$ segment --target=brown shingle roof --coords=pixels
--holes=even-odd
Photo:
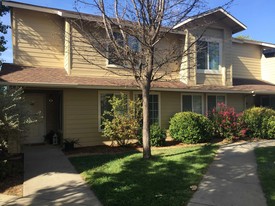
[[[138,89],[136,82],[131,79],[103,78],[99,78],[83,76],[69,76],[64,69],[56,68],[29,67],[12,64],[3,64],[0,74],[0,84],[25,86],[34,87],[43,87],[66,88],[96,88],[101,89],[105,88],[130,89]],[[275,85],[257,80],[235,79],[233,81],[234,86],[208,86],[204,85],[192,86],[188,86],[180,81],[162,81],[154,82],[152,86],[153,90],[179,91],[200,92],[215,92],[238,93],[250,93],[253,91],[263,93],[271,93],[275,94]]]

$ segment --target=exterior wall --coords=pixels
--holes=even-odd
[[[179,34],[169,34],[158,43],[156,47],[155,54],[156,56],[155,61],[161,63],[167,61],[166,59],[178,57],[182,56],[182,52],[184,51],[185,37],[185,35]],[[155,77],[157,77],[156,78],[165,74],[166,75],[162,79],[169,80],[179,80],[180,78],[180,74],[179,76],[181,60],[180,58],[179,60],[167,63],[159,70]]]
[[[171,117],[176,113],[181,111],[181,93],[179,92],[161,92],[161,128],[166,129],[170,128],[169,127],[169,122]]]
[[[232,86],[232,39],[231,30],[223,25],[218,23],[216,23],[211,26],[212,27],[205,30],[200,30],[198,29],[193,31],[189,31],[193,37],[191,43],[195,41],[194,37],[198,36],[200,37],[203,33],[202,39],[209,39],[211,42],[211,38],[220,41],[222,45],[221,50],[221,61],[220,63],[221,67],[219,73],[211,73],[211,71],[206,71],[203,73],[198,73],[196,69],[196,55],[190,55],[190,60],[193,61],[193,65],[190,69],[189,76],[191,81],[188,83],[191,85],[197,84],[212,85],[221,85]],[[193,51],[197,49],[195,45],[194,47]],[[193,75],[194,79],[191,79]]]
[[[90,146],[103,144],[106,140],[101,136],[101,132],[99,132],[99,117],[98,115],[99,111],[98,98],[100,92],[106,92],[103,90],[79,89],[65,89],[63,92],[63,128],[64,138],[79,138],[81,146]],[[170,118],[176,113],[181,111],[181,94],[185,93],[187,92],[152,92],[159,94],[160,116],[160,124],[163,129],[169,129],[169,124]],[[236,112],[240,112],[244,110],[244,95],[240,94],[226,94],[227,105],[234,107],[236,110]],[[203,108],[206,112],[206,98],[207,94],[203,94]],[[132,99],[134,94],[135,94],[139,91],[123,91],[128,93],[130,98]],[[115,92],[121,92],[116,90],[112,90]]]
[[[197,73],[197,84],[212,85],[223,85],[222,76],[222,74],[209,74]]]
[[[38,66],[58,68],[64,68],[64,21],[59,16],[44,13],[21,9],[13,8],[12,11],[13,47],[14,59],[14,63],[26,66]]]
[[[98,94],[97,90],[73,89],[65,89],[63,92],[63,126],[64,138],[79,138],[81,146],[98,145],[102,144],[103,139],[98,131]]]
[[[261,77],[262,75],[262,80],[268,81],[274,84],[275,84],[275,57],[267,58],[263,55],[262,56],[261,62],[262,64],[262,70]]]
[[[107,59],[103,58],[101,55],[96,52],[96,50],[89,45],[87,37],[85,37],[85,32],[81,31],[82,27],[81,29],[76,26],[76,24],[72,24],[71,28],[72,54],[72,75],[84,75],[95,76],[99,77],[114,76],[114,74],[113,74],[102,69],[102,68],[106,68],[107,64]]]
[[[245,95],[243,94],[227,94],[227,105],[231,107],[234,107],[236,112],[241,112],[245,110]]]
[[[261,62],[262,52],[261,47],[256,45],[248,44],[233,43],[232,61],[233,63],[233,77],[237,78],[256,79],[261,79]]]

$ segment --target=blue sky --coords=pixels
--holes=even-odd
[[[247,26],[247,30],[239,33],[236,35],[247,35],[251,38],[255,40],[272,43],[275,43],[275,0],[235,0],[227,10],[231,14],[240,21]],[[65,0],[61,1],[53,0],[45,0],[41,1],[33,0],[18,0],[18,2],[26,3],[56,8],[60,8],[69,10],[73,10],[74,4],[74,0]],[[12,54],[11,35],[10,31],[6,36],[8,43],[6,46],[9,48],[4,52],[1,57],[5,62],[12,62]],[[209,8],[213,8],[221,5],[228,1],[224,0],[206,0]],[[9,15],[5,15],[2,20],[6,24],[10,24],[10,20]]]

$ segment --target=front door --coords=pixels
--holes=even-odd
[[[45,110],[45,94],[33,93],[26,93],[25,96],[26,103],[29,105],[29,109],[31,114],[34,115],[39,113],[39,116],[37,122],[33,123],[31,123],[28,127],[28,129],[26,137],[24,141],[24,144],[28,144],[43,143],[44,141],[44,137],[46,130]]]

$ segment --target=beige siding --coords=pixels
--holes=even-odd
[[[81,146],[96,145],[102,144],[103,140],[98,131],[98,93],[96,90],[66,89],[63,94],[63,114],[64,122],[63,120],[64,138],[79,138]]]
[[[262,79],[266,81],[268,81],[274,84],[275,84],[275,57],[267,58],[263,55],[262,56],[262,61],[261,59],[262,67]]]
[[[222,66],[225,71],[224,71],[223,82],[224,80],[223,85],[230,86],[232,86],[232,72],[233,74],[232,67],[232,33],[230,30],[226,29],[225,31],[224,29],[224,36],[222,52]]]
[[[156,65],[162,64],[163,62],[167,62],[161,67],[155,76],[157,78],[164,75],[163,79],[172,80],[179,80],[180,76],[179,77],[180,67],[180,61],[181,61],[179,57],[181,58],[184,47],[185,35],[169,34],[158,43],[155,50],[155,59]],[[178,60],[174,59],[178,58]]]
[[[123,69],[116,67],[108,67],[108,60],[98,53],[95,48],[93,48],[89,42],[89,38],[91,38],[87,33],[87,31],[83,31],[83,28],[79,28],[74,22],[71,29],[72,35],[71,33],[72,45],[72,67],[71,74],[78,76],[85,76],[106,77],[125,78],[125,74],[126,75],[132,74]],[[94,29],[91,24],[89,29]],[[100,35],[104,34],[103,30]]]
[[[177,92],[161,92],[161,127],[168,130],[170,118],[176,113],[181,111],[181,93]]]
[[[227,105],[231,107],[234,107],[236,112],[241,112],[245,109],[244,100],[245,96],[242,94],[227,94]]]
[[[64,22],[59,16],[44,13],[26,10],[13,8],[13,16],[12,20],[13,34],[13,41],[14,63],[17,64],[29,66],[38,66],[60,68],[64,68],[64,40],[63,36]]]
[[[233,77],[242,78],[255,79],[261,79],[261,60],[262,52],[261,47],[256,45],[248,44],[233,43],[232,62],[233,60]]]
[[[224,84],[222,82],[222,75],[220,74],[211,74],[197,73],[197,84],[212,85],[220,85]]]
[[[193,59],[193,67],[190,67],[189,77],[191,81],[190,80],[190,84],[196,82],[196,84],[215,85],[224,85],[231,86],[232,84],[232,60],[231,62],[232,56],[232,48],[231,33],[232,33],[230,29],[221,24],[215,23],[217,24],[212,25],[213,27],[212,28],[208,28],[204,31],[205,30],[195,30],[190,32],[195,36],[199,36],[203,34],[202,38],[209,39],[209,41],[214,40],[218,40],[220,41],[222,45],[221,50],[221,69],[220,74],[207,74],[197,73],[196,70],[196,55],[189,55],[190,61]],[[196,78],[192,82],[192,76]]]

